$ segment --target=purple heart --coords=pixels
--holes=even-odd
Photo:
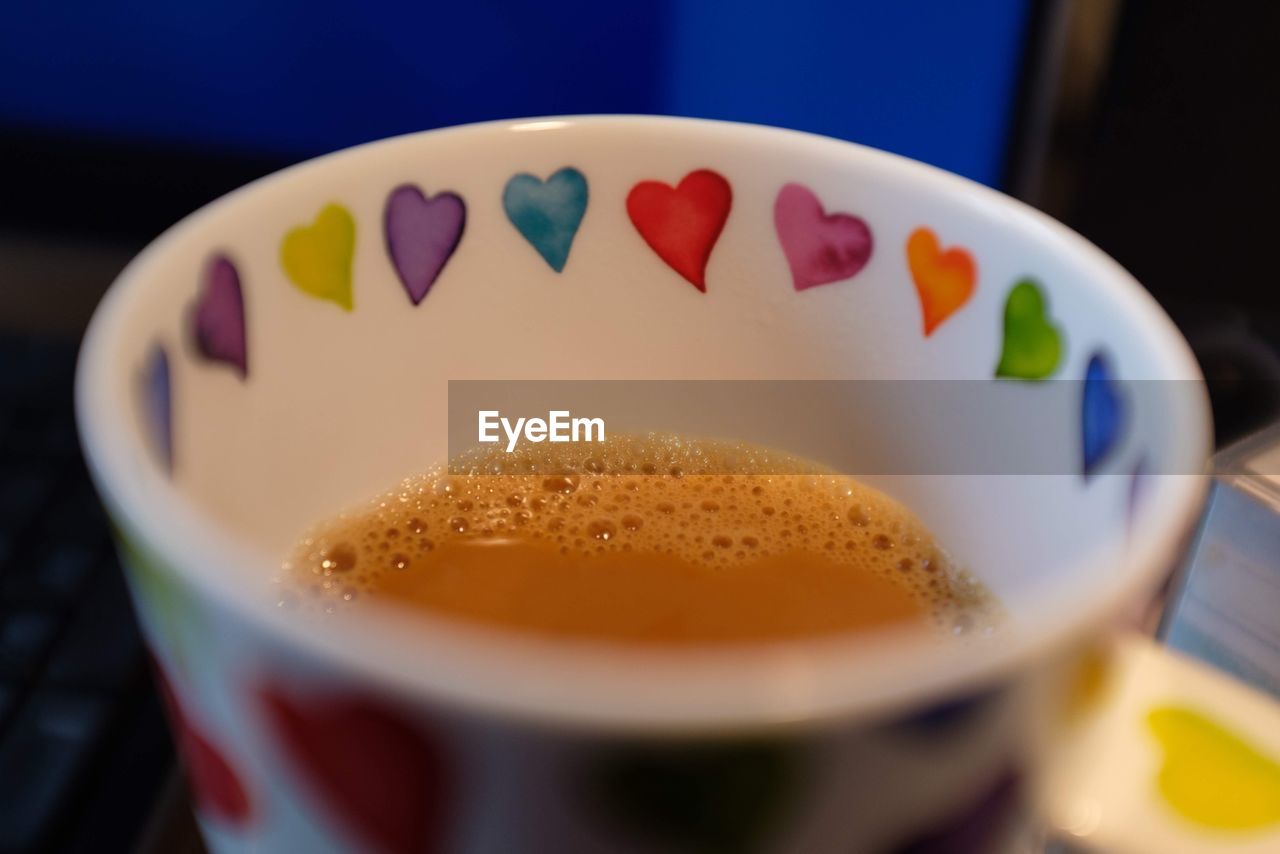
[[[203,287],[194,307],[192,322],[196,349],[201,356],[210,361],[226,363],[234,367],[243,379],[247,376],[247,341],[244,297],[238,272],[232,261],[223,255],[212,257],[204,270]]]
[[[466,218],[465,204],[460,196],[451,192],[443,192],[428,199],[417,186],[406,184],[395,188],[388,197],[384,213],[385,236],[388,252],[398,275],[413,304],[418,305],[425,297],[461,240]]]
[[[852,277],[864,267],[872,255],[873,239],[870,228],[862,218],[844,213],[826,214],[818,197],[808,188],[798,183],[789,183],[781,189],[775,201],[774,212],[775,228],[793,276],[794,289],[798,291]]]
[[[174,461],[172,434],[172,395],[170,363],[167,352],[162,344],[154,343],[147,355],[141,373],[141,389],[144,427],[149,434],[153,449],[166,472],[172,473]]]
[[[1140,457],[1130,474],[1129,485],[1127,497],[1127,523],[1130,530],[1133,526],[1139,506],[1145,494],[1147,482],[1151,475],[1146,454]]]

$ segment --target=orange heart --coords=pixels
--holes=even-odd
[[[909,267],[921,302],[925,335],[929,336],[939,325],[968,301],[975,290],[977,277],[976,263],[968,251],[957,246],[943,251],[933,230],[922,227],[915,230],[907,241],[906,250]]]

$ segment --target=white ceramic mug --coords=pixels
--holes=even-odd
[[[82,352],[77,389],[81,430],[94,477],[116,527],[137,608],[166,690],[206,841],[213,850],[503,852],[889,852],[1013,850],[1042,832],[1045,789],[1084,784],[1045,772],[1046,749],[1069,717],[1067,695],[1095,643],[1162,581],[1198,517],[1212,432],[1197,366],[1171,321],[1123,270],[1074,233],[998,193],[917,163],[834,140],[755,126],[662,118],[590,117],[485,124],[397,138],[321,158],[259,181],[199,211],[156,241],[123,273],[97,312]],[[1101,357],[1111,380],[1177,381],[1114,418],[1081,477],[1082,415],[1073,410],[1037,438],[1062,460],[1057,474],[873,477],[916,511],[947,547],[997,594],[1010,614],[1002,642],[981,646],[821,640],[756,649],[645,651],[539,641],[402,613],[370,601],[318,626],[280,606],[279,564],[304,528],[445,457],[448,379],[993,379],[1034,395],[1041,380],[1084,380]],[[1102,840],[1118,847],[1276,844],[1274,832],[1206,828],[1160,801],[1158,750],[1134,724],[1131,771],[1152,806],[1144,823]],[[954,440],[946,417],[884,426],[908,450]],[[991,425],[1000,441],[1018,442],[1019,424]],[[1108,823],[1067,827],[1083,839]]]

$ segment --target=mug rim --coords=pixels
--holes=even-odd
[[[1206,464],[1212,447],[1210,411],[1200,371],[1188,344],[1156,302],[1123,268],[1084,238],[1039,211],[988,187],[922,163],[850,142],[762,125],[674,117],[602,115],[501,120],[430,130],[367,143],[300,163],[252,182],[195,211],[154,239],[118,276],[95,311],[79,353],[75,390],[77,422],[90,473],[109,513],[126,536],[204,599],[243,619],[284,654],[310,657],[411,700],[452,704],[552,723],[643,730],[745,729],[876,715],[974,690],[1042,660],[1098,630],[1157,585],[1192,528],[1208,486],[1206,474],[1156,475],[1125,554],[1081,557],[1082,572],[1066,571],[1027,608],[1016,639],[984,646],[979,656],[963,644],[918,644],[894,635],[717,650],[686,647],[663,651],[611,648],[606,644],[547,641],[377,608],[345,625],[319,627],[289,616],[216,570],[221,565],[259,566],[271,573],[280,564],[216,527],[154,470],[132,468],[123,449],[142,441],[129,424],[129,401],[109,392],[108,375],[126,318],[138,307],[152,267],[216,211],[267,190],[288,175],[448,135],[557,131],[574,126],[643,124],[677,133],[713,131],[864,159],[898,180],[917,182],[934,195],[960,195],[1001,212],[1004,229],[1038,232],[1061,251],[1077,253],[1090,287],[1102,288],[1176,378],[1201,381],[1186,399],[1188,422],[1178,444],[1188,463]],[[630,684],[635,668],[643,668],[643,685]],[[424,648],[428,655],[405,653],[405,643]],[[371,641],[368,628],[380,624]]]

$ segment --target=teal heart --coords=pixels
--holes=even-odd
[[[530,174],[522,173],[515,175],[507,182],[503,195],[504,210],[515,227],[556,272],[561,272],[565,265],[575,236],[586,210],[588,199],[588,188],[585,176],[574,167],[565,167],[552,174],[545,182]]]

